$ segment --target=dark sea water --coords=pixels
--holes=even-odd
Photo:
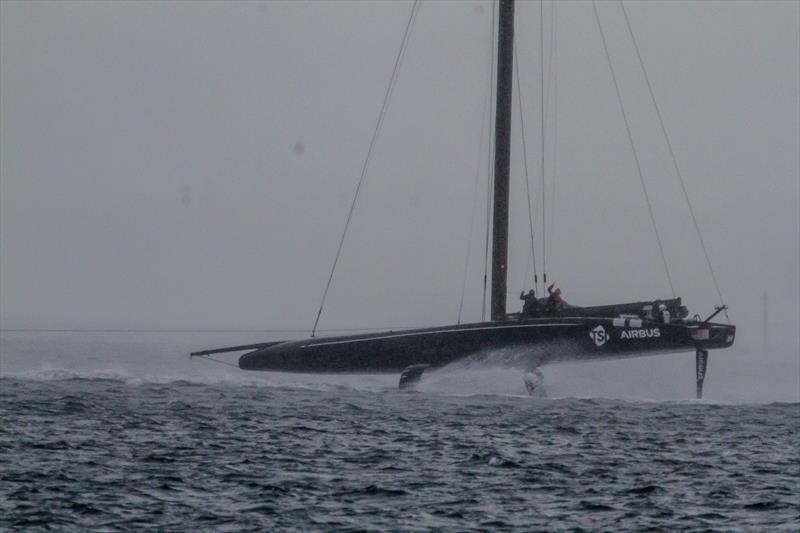
[[[53,350],[77,367],[102,352],[119,354],[130,342],[57,343],[5,337],[3,374],[0,378],[0,530],[212,530],[216,531],[317,530],[611,530],[632,529],[797,531],[800,527],[800,403],[729,404],[700,401],[630,401],[584,398],[530,398],[520,394],[454,393],[428,388],[416,393],[397,392],[389,380],[283,384],[274,377],[239,379],[235,368],[218,375],[175,377],[176,366],[158,366],[157,360],[172,349],[140,346],[146,378],[123,372],[41,368]]]

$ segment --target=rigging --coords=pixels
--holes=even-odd
[[[475,216],[478,205],[478,193],[481,171],[481,160],[483,155],[484,141],[484,134],[488,134],[486,140],[490,147],[491,143],[491,135],[490,131],[491,117],[491,113],[493,62],[493,45],[489,50],[490,57],[489,57],[487,84],[483,100],[482,121],[480,130],[480,134],[478,154],[478,161],[476,165],[476,171],[473,195],[473,205],[471,211],[466,253],[458,311],[457,324],[461,323],[462,312],[465,295],[470,255],[471,255],[473,232],[474,234]],[[485,274],[484,276],[484,299],[485,297]],[[491,156],[489,156],[489,162],[491,162]],[[493,34],[491,37],[493,43]],[[488,252],[486,258],[488,261]],[[493,33],[492,29],[489,33]]]
[[[405,29],[399,50],[394,65],[392,73],[383,101],[359,179],[345,223],[338,247],[322,297],[320,305],[310,336],[314,337],[321,317],[328,293],[354,211],[361,188],[364,182],[377,140],[384,121],[394,87],[398,77],[400,67],[408,42],[411,31],[419,9],[419,0],[414,0]]]
[[[592,0],[592,4],[606,57],[622,115],[627,135],[634,158],[638,175],[640,181],[658,246],[666,275],[673,297],[677,297],[672,280],[659,231],[658,230],[652,205],[649,197],[638,154],[623,102],[619,86],[610,56],[610,54],[597,8],[596,0]]]
[[[528,202],[528,210],[531,246],[531,255],[527,260],[532,260],[534,284],[534,289],[538,292],[538,267],[536,262],[535,243],[535,236],[539,219],[539,209],[542,208],[542,272],[547,273],[548,265],[545,261],[545,254],[546,248],[545,241],[549,241],[552,255],[552,243],[555,195],[556,151],[556,138],[552,144],[553,169],[551,179],[550,211],[549,233],[545,233],[544,217],[546,216],[544,205],[548,200],[545,194],[546,173],[543,164],[541,170],[541,178],[538,189],[534,195],[535,200],[532,207],[527,155],[527,143],[525,139],[525,118],[521,80],[517,50],[515,45],[515,73],[517,77],[517,90],[523,154],[523,165],[525,173],[525,183]],[[542,124],[542,138],[546,138],[547,133],[546,128],[550,121],[551,93],[554,109],[557,103],[554,57],[555,43],[555,22],[556,2],[552,0],[550,12],[550,28],[547,51],[547,75],[542,71],[542,92],[544,100],[544,108],[541,116]],[[555,108],[552,113],[554,126],[553,137],[557,136],[557,120]],[[526,263],[524,279],[528,279],[531,263]],[[542,161],[546,160],[546,152],[542,144]],[[544,32],[543,24],[540,24],[542,36]],[[540,51],[540,56],[544,55],[544,51]],[[539,42],[543,45],[543,37]],[[546,285],[542,285],[543,292]]]
[[[530,235],[530,240],[531,252],[534,274],[534,291],[538,291],[538,274],[536,264],[535,244],[533,214],[531,201],[530,184],[528,167],[527,148],[524,124],[524,110],[522,100],[522,93],[520,84],[519,63],[517,56],[517,48],[515,45],[514,50],[514,57],[518,102],[520,121],[522,150],[523,152],[523,162],[525,178],[526,194]]]
[[[481,316],[482,321],[486,321],[486,304],[488,273],[489,249],[493,193],[493,180],[494,176],[493,171],[493,136],[490,135],[488,150],[487,167],[487,185],[485,230],[483,286]],[[492,1],[492,10],[490,40],[490,66],[491,78],[494,78],[495,68],[495,51],[497,18],[496,11],[496,3]],[[494,104],[494,85],[493,82],[490,86],[489,118],[492,123],[495,111]]]
[[[709,255],[687,190],[683,176],[678,164],[676,156],[659,107],[654,92],[650,79],[648,74],[626,10],[623,1],[619,0],[625,22],[635,50],[649,93],[652,102],[659,122],[661,131],[665,139],[668,150],[685,199],[691,216],[692,221],[708,267],[715,288],[720,301],[720,307],[725,307],[723,296]],[[728,319],[727,310],[725,315]]]
[[[544,1],[540,0],[540,15],[539,19],[540,25],[540,104],[541,130],[541,163],[540,167],[541,177],[542,220],[542,256],[543,278],[543,287],[547,286],[546,257],[546,198],[545,175],[545,99],[544,40]]]
[[[552,262],[553,252],[553,240],[555,216],[557,173],[558,110],[558,92],[556,60],[556,31],[557,1],[552,0],[550,13],[551,21],[548,67],[548,85],[546,93],[547,106],[545,110],[545,123],[549,123],[550,111],[550,97],[552,93],[552,117],[553,121],[551,149],[552,157],[551,188],[549,234],[543,236],[550,244],[549,262],[544,267],[546,272]]]

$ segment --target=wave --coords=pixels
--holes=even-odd
[[[41,368],[39,369],[16,372],[2,372],[0,380],[9,380],[43,382],[65,382],[69,381],[112,382],[129,386],[160,385],[234,386],[239,387],[263,387],[283,389],[334,390],[352,390],[382,392],[396,387],[376,382],[368,376],[337,376],[333,375],[253,373],[187,374],[146,374],[125,369],[104,369],[80,370],[61,368]]]
[[[271,389],[381,393],[400,393],[397,388],[397,376],[392,374],[365,375],[297,374],[262,372],[229,372],[202,374],[168,373],[150,374],[119,368],[81,370],[48,367],[18,372],[2,372],[0,380],[10,380],[36,382],[70,382],[81,381],[101,383],[116,383],[132,387],[152,385],[246,387],[262,387]],[[667,399],[630,397],[615,395],[601,395],[570,394],[561,383],[546,384],[546,396],[533,398],[525,392],[520,372],[507,368],[468,368],[460,367],[427,372],[417,391],[426,395],[453,397],[492,397],[531,401],[609,401],[623,404],[704,406],[708,407],[732,405],[800,405],[798,402],[752,402],[706,399]]]
[[[208,375],[152,375],[136,373],[126,369],[113,369],[79,370],[60,368],[45,368],[12,373],[4,372],[1,379],[10,379],[32,381],[72,381],[76,380],[93,381],[106,381],[117,382],[129,385],[156,384],[187,383],[209,385],[230,383],[240,385],[274,385],[270,382],[257,376],[237,376],[232,374]]]

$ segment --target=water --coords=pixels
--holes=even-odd
[[[562,529],[797,530],[800,523],[800,405],[796,403],[736,404],[688,401],[629,401],[583,398],[532,399],[523,395],[521,382],[488,394],[474,386],[487,375],[473,374],[466,389],[452,386],[453,377],[430,375],[420,393],[401,393],[394,389],[395,376],[322,378],[240,373],[234,368],[194,365],[164,342],[135,342],[129,338],[74,338],[3,335],[0,386],[0,529],[54,529],[62,531],[154,529],[163,530],[459,530]]]

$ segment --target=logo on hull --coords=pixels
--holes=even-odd
[[[638,339],[655,338],[659,338],[661,335],[659,328],[652,328],[650,329],[642,329],[626,330],[621,333],[620,338],[623,339]]]
[[[589,335],[597,346],[599,347],[603,345],[611,339],[608,334],[602,325],[599,325],[593,329],[589,333]]]

